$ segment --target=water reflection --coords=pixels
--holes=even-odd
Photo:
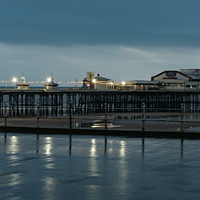
[[[54,168],[55,164],[54,162],[54,158],[52,156],[52,139],[51,137],[47,137],[45,138],[45,142],[44,149],[45,153],[47,156],[45,160],[46,162],[45,167],[49,169],[50,169]]]
[[[72,147],[72,135],[70,133],[69,138],[69,155],[71,155]]]
[[[142,158],[144,158],[145,145],[145,140],[146,139],[142,138]]]
[[[19,153],[21,145],[19,142],[19,137],[17,136],[10,136],[9,138],[9,134],[5,133],[4,134],[4,148],[6,153],[11,154],[15,154]],[[41,141],[39,134],[36,134],[36,143],[35,150],[36,154],[38,154],[40,149],[38,148],[41,146],[45,155],[50,156],[52,155],[53,145],[53,141],[52,137],[45,137],[45,139],[44,144],[40,143],[40,139]],[[113,142],[111,139],[109,142],[109,149],[108,146],[108,140],[107,136],[104,136],[104,153],[106,156],[108,150],[110,154],[111,152],[112,154],[113,146]],[[90,156],[92,157],[96,157],[97,155],[96,139],[91,139],[90,144],[91,142],[90,152]],[[119,153],[120,157],[125,157],[126,155],[126,142],[124,141],[120,141],[120,146]],[[180,155],[182,159],[184,155],[184,138],[180,139]],[[145,139],[147,138],[141,138],[141,142],[142,144],[141,146],[142,158],[144,158],[145,152]],[[69,135],[69,155],[71,155],[72,151],[72,135]]]
[[[9,176],[9,180],[10,178],[8,185],[8,186],[12,186],[12,187],[20,184],[21,182],[21,177],[22,179],[21,174],[22,173],[11,173]]]
[[[52,138],[51,137],[47,137],[46,136],[45,141],[46,139],[44,149],[45,150],[45,154],[47,155],[51,155],[52,145]]]
[[[56,135],[49,137],[34,135],[32,136],[23,134],[16,137],[8,133],[6,148],[14,146],[16,154],[1,152],[0,177],[0,188],[4,193],[12,192],[14,197],[19,196],[19,199],[33,199],[35,198],[21,198],[23,195],[27,197],[29,194],[38,194],[39,198],[34,199],[117,199],[133,199],[139,196],[133,196],[135,193],[144,195],[140,199],[145,199],[152,198],[151,193],[155,193],[162,182],[162,189],[180,187],[187,190],[188,186],[196,188],[195,182],[192,177],[198,176],[198,168],[199,164],[198,159],[199,154],[198,147],[198,141],[191,140],[175,139],[130,138],[107,136],[109,137],[89,136],[74,136],[72,137]],[[71,142],[74,139],[73,147],[74,153],[69,159],[68,150],[68,138]],[[188,148],[184,158],[179,163],[180,157],[183,158],[184,150],[184,145]],[[179,182],[181,176],[186,176],[183,184]],[[4,137],[2,134],[0,146],[4,144]],[[35,152],[39,152],[44,155],[36,156]],[[21,165],[15,166],[18,162]],[[145,159],[140,158],[145,155]],[[192,171],[190,166],[194,166]],[[40,158],[34,160],[31,158]],[[3,199],[0,193],[0,199]],[[103,152],[107,153],[106,157]],[[145,180],[153,180],[150,182]]]
[[[16,166],[21,164],[18,162],[18,161],[20,157],[14,154],[11,154],[9,157],[9,162],[10,160],[9,164],[10,162],[9,166]]]
[[[120,158],[121,158],[119,162],[119,177],[120,183],[119,187],[120,195],[126,195],[128,187],[127,182],[128,182],[127,178],[128,178],[129,171],[126,157],[126,142],[124,141],[120,141]]]
[[[9,145],[7,149],[7,153],[10,154],[15,154],[19,152],[19,150],[18,137],[14,136],[11,136],[9,141]]]
[[[91,144],[90,153],[91,158],[92,157],[96,157],[96,139],[92,139],[91,142],[92,146]]]
[[[181,158],[183,158],[183,156],[184,150],[183,152],[184,148],[183,150],[184,145],[183,147],[184,143],[184,141],[185,140],[181,139]]]
[[[104,152],[106,155],[107,149],[107,136],[105,136],[104,141]]]
[[[54,199],[54,198],[56,195],[56,182],[55,178],[51,177],[45,177],[44,181],[43,179],[44,185],[43,190],[42,195],[43,193],[43,199]],[[58,194],[57,196],[59,196]]]
[[[98,167],[97,163],[97,159],[96,144],[96,139],[92,139],[91,142],[90,154],[89,167],[90,172],[92,176],[97,176]]]
[[[36,154],[40,153],[39,152],[39,134],[37,134],[36,137]]]
[[[126,148],[125,150],[126,144],[126,142],[124,141],[120,141],[120,146],[121,144],[120,151],[120,157],[125,157],[126,153]]]
[[[6,144],[7,140],[7,133],[5,131],[4,136],[4,144]]]

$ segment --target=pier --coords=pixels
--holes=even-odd
[[[103,113],[106,105],[107,112],[143,112],[142,104],[145,104],[145,110],[148,112],[181,112],[179,111],[184,108],[184,112],[199,112],[200,108],[199,101],[200,103],[200,92],[184,92],[152,91],[115,91],[109,90],[105,91],[91,90],[77,90],[73,91],[67,90],[62,91],[58,90],[53,91],[33,90],[24,91],[22,90],[2,90],[0,93],[0,115],[1,117],[5,116],[5,111],[7,117],[23,117],[40,116],[49,117],[68,116],[71,108],[72,115],[78,115],[92,113]]]

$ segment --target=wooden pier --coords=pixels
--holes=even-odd
[[[2,118],[5,114],[9,117],[15,117],[44,116],[68,116],[70,111],[70,104],[71,106],[71,111],[73,115],[77,114],[96,113],[105,112],[105,105],[108,112],[142,112],[142,104],[145,105],[146,112],[179,112],[183,107],[185,112],[199,112],[200,108],[200,92],[180,92],[158,91],[114,91],[82,90],[58,90],[53,91],[33,90],[22,91],[20,90],[0,90],[0,115]]]

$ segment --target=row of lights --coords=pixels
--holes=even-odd
[[[18,82],[18,79],[15,77],[13,77],[12,82],[14,83]],[[48,83],[52,82],[52,77],[48,77],[47,80]],[[123,85],[121,86],[125,86],[126,82],[124,81],[120,83]],[[92,82],[95,83],[97,82],[96,79],[93,79]],[[110,84],[114,84],[112,81]]]
[[[18,80],[16,77],[13,77],[11,82],[15,83],[19,81]],[[47,82],[50,83],[48,82],[52,82],[52,77],[48,77],[50,78],[47,78]]]
[[[125,86],[126,82],[124,81],[120,83],[123,85],[121,86]],[[97,82],[96,79],[93,79],[92,82],[95,83]],[[115,83],[112,82],[109,84],[113,85]]]

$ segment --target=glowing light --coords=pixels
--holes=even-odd
[[[13,77],[12,82],[16,83],[17,82],[17,78],[15,77]]]
[[[92,82],[95,83],[96,83],[96,79],[93,79]]]
[[[48,79],[47,77],[47,81],[49,84],[52,80],[50,76]]]
[[[125,86],[126,82],[124,81],[123,80],[122,85]]]

